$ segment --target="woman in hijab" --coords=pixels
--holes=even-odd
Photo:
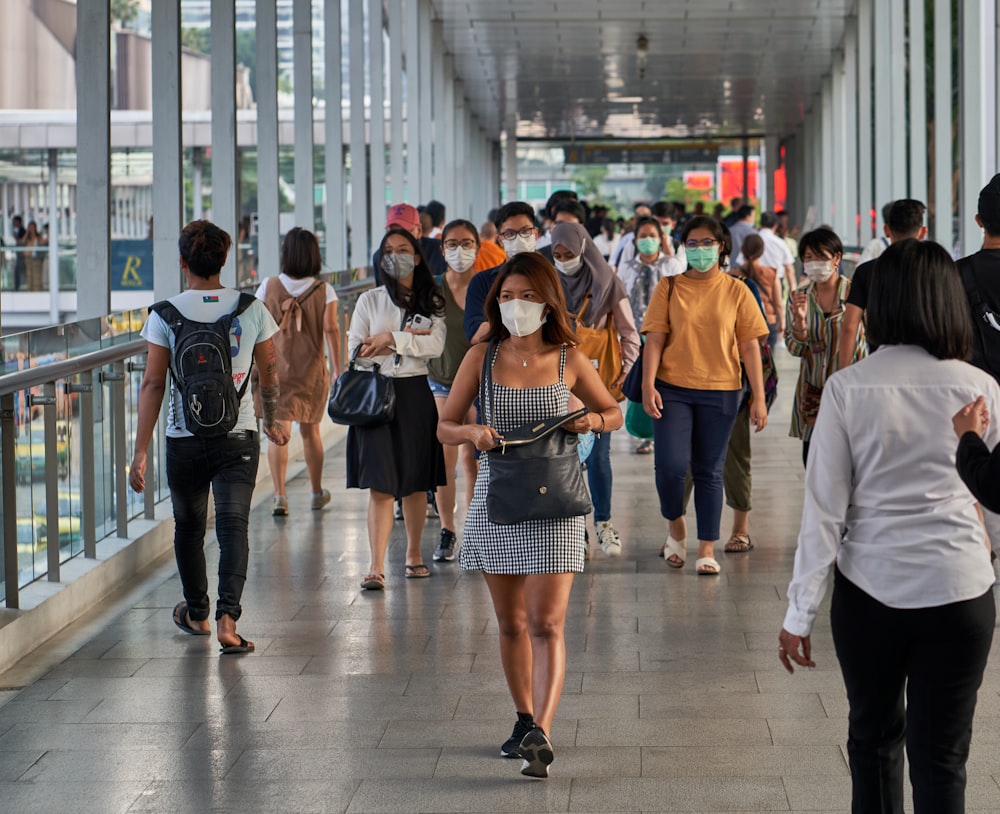
[[[592,360],[602,380],[618,399],[622,398],[620,389],[626,375],[639,356],[640,342],[627,295],[623,286],[583,226],[577,223],[563,222],[553,228],[551,241],[554,263],[564,281],[569,312],[576,315],[578,338],[587,334],[599,343],[598,334],[605,332],[609,335],[609,342],[620,343],[619,354],[601,353]],[[594,511],[597,538],[604,555],[611,557],[621,556],[621,536],[611,523],[612,474],[610,460],[610,432],[600,434],[588,459],[587,471]],[[592,346],[590,341],[583,341],[580,348],[586,351]],[[621,361],[617,365],[611,358]]]

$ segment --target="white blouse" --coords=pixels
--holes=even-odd
[[[367,337],[384,332],[392,332],[394,340],[394,350],[387,355],[374,357],[371,361],[380,364],[382,374],[391,377],[405,377],[427,375],[427,360],[440,357],[444,349],[446,330],[444,317],[431,315],[431,334],[419,335],[402,330],[404,311],[394,304],[385,286],[380,286],[363,293],[358,299],[352,316],[348,333],[348,357]],[[398,364],[394,361],[397,353],[400,358]],[[369,360],[361,360],[360,364],[367,364]]]
[[[950,419],[963,406],[984,394],[991,417],[1000,415],[1000,388],[990,375],[959,360],[940,360],[916,346],[884,346],[871,356],[831,376],[824,387],[818,419],[811,439],[804,506],[784,627],[792,635],[807,636],[828,587],[828,575],[835,564],[848,580],[883,604],[900,609],[938,606],[982,596],[995,581],[974,499],[954,468],[957,444]],[[1000,431],[995,420],[983,435],[990,448],[1000,440]]]

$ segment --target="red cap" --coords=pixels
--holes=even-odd
[[[420,226],[420,216],[418,210],[414,207],[406,203],[394,205],[389,208],[386,220],[386,229],[393,227],[399,227],[412,232],[413,229]]]

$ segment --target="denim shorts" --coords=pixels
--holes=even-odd
[[[432,393],[435,398],[446,398],[450,393],[451,387],[434,381],[428,377],[428,383]]]

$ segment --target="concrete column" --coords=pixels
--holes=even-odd
[[[431,155],[432,159],[432,167],[430,197],[437,199],[445,198],[446,174],[446,165],[449,157],[446,150],[449,92],[445,77],[444,62],[445,56],[442,26],[439,21],[433,21],[431,39],[432,47],[431,70],[433,118]]]
[[[235,89],[236,85],[235,4],[216,1],[211,8],[211,33],[212,55],[210,72],[212,91],[211,145],[212,161],[211,174],[211,206],[213,222],[232,236],[235,245],[239,238],[239,222],[241,210],[239,195],[240,186],[237,171],[236,100]],[[229,287],[237,286],[237,250],[231,250],[222,272],[222,284]],[[201,213],[200,189],[201,183],[200,157],[195,164],[198,181],[195,185],[195,213]]]
[[[821,171],[818,221],[834,226],[835,232],[841,233],[836,227],[836,215],[833,191],[834,185],[834,168],[838,166],[837,173],[842,172],[835,159],[837,149],[834,139],[833,94],[832,75],[826,75],[821,81],[820,102],[820,124],[818,138]]]
[[[449,212],[455,213],[451,216],[470,219],[470,215],[468,203],[468,175],[466,163],[469,150],[469,129],[468,125],[469,115],[462,81],[455,81],[455,107],[454,120],[455,124],[453,162],[452,171],[454,180],[453,187],[453,199],[449,206]],[[477,167],[476,176],[478,177],[480,171]]]
[[[351,36],[349,44],[350,129],[350,268],[360,268],[369,265],[368,202],[367,184],[368,176],[368,162],[366,153],[365,124],[365,82],[364,39],[360,36]],[[349,31],[356,32],[364,30],[364,18],[365,0],[349,0]]]
[[[388,5],[389,79],[389,132],[390,172],[390,198],[393,203],[405,201],[404,145],[403,116],[403,52],[404,36],[402,0],[389,0]]]
[[[774,175],[780,164],[779,142],[777,136],[772,134],[765,137],[764,142],[764,173],[763,186],[766,204],[771,211],[777,211],[778,207],[775,190]]]
[[[505,179],[506,193],[504,197],[505,202],[519,200],[517,160],[516,120],[510,120],[507,126],[505,148]]]
[[[324,72],[325,84],[325,185],[326,189],[325,232],[326,263],[329,268],[339,271],[348,269],[345,190],[346,190],[343,142],[342,87],[342,39],[341,0],[325,0],[324,14],[325,66]]]
[[[441,85],[435,85],[432,78],[432,5],[430,0],[409,0],[419,3],[419,14],[418,27],[420,43],[418,52],[420,93],[419,98],[419,139],[420,153],[418,161],[418,170],[420,174],[420,184],[417,197],[410,199],[413,204],[424,203],[433,196],[433,155],[431,142],[434,137],[432,113],[436,113]]]
[[[996,88],[996,63],[997,59],[996,28],[997,17],[996,0],[964,0],[959,7],[960,38],[959,42],[960,68],[961,174],[959,207],[960,251],[963,256],[976,251],[981,247],[982,232],[975,222],[978,206],[978,192],[997,171],[995,126],[997,109]]]
[[[422,86],[420,80],[421,61],[420,48],[422,42],[420,24],[420,0],[405,0],[404,16],[405,24],[405,44],[406,114],[406,143],[405,174],[406,182],[405,199],[409,201],[421,201],[425,198],[420,165],[423,147],[422,128],[424,124],[421,100]]]
[[[873,22],[872,0],[858,0],[857,25],[858,57],[858,107],[858,162],[859,204],[861,220],[860,243],[865,244],[873,238],[872,213],[876,208],[875,197],[873,163],[872,71],[872,26]]]
[[[256,30],[257,138],[258,180],[258,268],[261,276],[270,276],[280,269],[280,255],[279,194],[277,80],[277,25],[276,0],[256,0]]]
[[[932,215],[930,235],[949,250],[954,247],[953,220],[953,161],[951,132],[952,124],[952,61],[951,0],[934,0],[934,21],[935,40],[934,63],[934,101],[933,128],[934,135],[933,156],[933,201],[929,203]]]
[[[926,80],[925,31],[925,0],[908,0],[909,24],[909,126],[909,196],[927,204],[928,186],[927,114],[926,105],[928,89]],[[935,47],[947,47],[949,41],[942,41],[935,31]]]
[[[313,113],[312,16],[311,0],[294,0],[293,11],[293,63],[294,85],[294,172],[295,194],[295,224],[311,231],[315,230],[314,180],[313,172],[314,158]]]
[[[370,74],[370,118],[369,131],[370,153],[370,218],[373,240],[384,225],[387,210],[386,189],[385,91],[382,0],[368,0],[368,26],[369,38],[368,67]]]
[[[444,203],[450,212],[456,212],[455,203],[457,180],[455,174],[456,136],[457,118],[454,69],[454,61],[452,55],[444,55],[440,60],[442,67],[441,106],[435,113],[435,117],[441,121],[441,140],[435,143],[441,145],[441,150],[435,161],[435,176],[437,187],[434,197]],[[444,48],[442,27],[439,22],[436,27],[440,37],[440,46]]]
[[[875,207],[879,215],[879,229],[881,229],[880,211],[884,204],[903,196],[903,191],[894,185],[893,170],[893,153],[896,146],[893,117],[895,104],[893,83],[894,73],[892,62],[902,60],[903,52],[892,53],[894,39],[891,24],[891,6],[896,0],[875,0],[873,14],[874,88],[874,161]]]
[[[857,61],[858,57],[857,22],[856,18],[848,18],[845,29],[841,113],[843,117],[844,150],[845,210],[845,218],[848,224],[846,233],[849,243],[861,245],[858,196],[859,180],[858,153],[858,90]]]
[[[908,131],[906,126],[907,114],[906,74],[907,66],[904,57],[906,45],[905,0],[883,0],[877,5],[882,5],[887,2],[889,6],[891,99],[890,107],[892,140],[890,145],[891,195],[887,200],[909,196],[907,151]],[[910,75],[922,89],[922,74],[916,72],[913,65],[910,65]]]
[[[49,225],[48,266],[48,288],[50,296],[50,324],[57,324],[60,320],[59,297],[59,230],[60,216],[58,180],[58,150],[49,148],[48,153],[49,211],[48,219]]]
[[[80,320],[103,316],[110,312],[110,23],[109,5],[106,0],[78,0],[76,9],[77,19],[77,181],[82,198],[87,204],[79,209],[77,248],[77,313]],[[160,53],[154,44],[154,84],[156,80],[156,56]],[[8,221],[6,205],[2,217]]]
[[[845,244],[853,242],[848,216],[847,191],[847,176],[850,172],[851,165],[846,164],[846,144],[848,137],[846,126],[846,96],[845,91],[844,52],[834,53],[831,82],[831,130],[830,139],[832,154],[826,163],[831,167],[831,199],[833,207],[831,217],[834,228]]]

